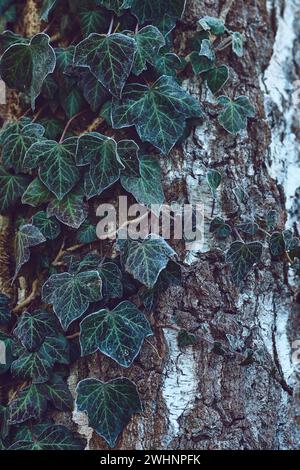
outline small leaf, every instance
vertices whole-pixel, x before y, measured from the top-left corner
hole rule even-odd
[[[76,435],[64,426],[60,425],[53,425],[48,427],[38,435],[33,438],[32,440],[18,441],[11,445],[8,450],[39,451],[57,451],[84,450],[85,444],[82,438]]]
[[[205,56],[193,51],[189,56],[189,60],[191,63],[193,71],[196,74],[200,74],[208,71],[214,68],[214,61],[212,61]]]
[[[238,32],[233,32],[232,34],[231,32],[232,44],[232,49],[235,54],[239,57],[242,57],[243,55],[243,50],[244,38],[242,34]]]
[[[33,227],[35,226],[28,224],[22,226],[17,233],[16,238],[16,271],[14,276],[14,280],[15,280],[22,266],[29,260],[30,256],[30,248],[38,245],[46,241],[46,239],[37,227]]]
[[[98,350],[114,360],[122,366],[129,367],[140,352],[141,347],[145,338],[152,335],[152,331],[149,323],[143,313],[139,311],[135,305],[128,301],[124,301],[111,311],[104,309],[87,316],[80,324],[81,331],[80,334],[80,340],[82,355],[87,355],[95,353]]]
[[[90,303],[101,300],[102,296],[102,284],[100,276],[97,271],[86,271],[86,272],[75,274],[65,273],[52,275],[44,285],[42,291],[43,301],[52,305],[55,313],[59,319],[64,330],[67,330],[70,324],[85,313],[88,308]]]
[[[212,221],[210,225],[210,232],[215,233],[216,237],[222,239],[226,239],[231,233],[231,227],[227,224],[225,222],[222,218],[218,217],[217,217],[212,220]]]
[[[269,245],[270,251],[273,256],[280,256],[284,254],[286,250],[285,239],[284,241],[283,233],[281,232],[274,232],[271,236],[269,240]]]
[[[213,193],[215,193],[221,183],[222,177],[219,171],[213,169],[209,169],[207,173],[207,180],[208,184],[211,189]]]
[[[226,255],[227,262],[231,265],[232,271],[232,275],[233,279],[236,284],[240,284],[242,280],[246,277],[249,272],[254,264],[259,262],[261,258],[263,249],[262,243],[258,242],[245,243],[238,241],[234,241],[231,245]]]
[[[9,407],[9,413],[10,417],[9,420],[10,424],[17,424],[22,423],[30,419],[41,420],[47,408],[47,399],[43,392],[43,389],[37,384],[31,384],[31,385],[23,389],[18,393],[16,398],[12,401]]]
[[[81,244],[88,244],[98,240],[98,238],[96,232],[96,226],[91,223],[88,220],[83,223],[79,229],[76,234],[76,241]]]
[[[105,383],[95,379],[86,379],[80,382],[77,387],[77,398],[76,403],[78,411],[86,412],[89,420],[89,425],[101,436],[102,436],[111,447],[115,445],[119,435],[128,424],[133,414],[142,412],[142,407],[137,389],[135,384],[126,378],[120,378]]]
[[[78,192],[73,192],[68,194],[61,200],[57,199],[53,199],[48,206],[47,211],[48,217],[54,216],[62,223],[72,228],[78,229],[83,223],[87,217],[88,213],[88,208],[87,204],[83,200],[83,195]]]
[[[32,313],[25,312],[19,319],[16,327],[14,330],[14,334],[28,351],[33,351],[39,348],[43,342],[46,337],[52,334],[56,334],[56,329],[55,324],[49,313],[39,310]]]
[[[252,222],[245,222],[247,223],[238,224],[236,227],[238,230],[242,232],[252,236],[256,234],[258,232],[259,228],[259,227],[256,223]]]
[[[219,115],[219,122],[224,129],[226,129],[229,133],[236,134],[242,130],[246,129],[247,125],[247,118],[254,117],[255,113],[255,109],[251,104],[248,98],[244,96],[240,96],[234,100],[230,100],[229,98],[223,96],[218,99],[220,104],[225,108]]]
[[[154,237],[150,235],[143,242],[133,241],[129,243],[128,251],[125,255],[125,270],[129,273],[137,280],[151,289],[155,284],[160,274],[166,267],[170,259],[177,257],[175,251],[167,244],[165,240],[159,237]]]
[[[118,180],[120,176],[120,171],[123,166],[119,158],[117,151],[117,145],[114,140],[98,133],[92,132],[94,133],[83,134],[78,140],[76,156],[77,165],[85,165],[89,163],[91,165],[85,174],[85,193],[88,198],[90,198],[100,194]]]
[[[40,206],[41,205],[47,202],[51,199],[51,193],[46,187],[40,180],[39,178],[35,178],[29,185],[24,193],[22,197],[22,204],[28,204],[34,207]]]
[[[171,77],[163,76],[152,85],[148,86],[137,84],[128,84],[123,91],[122,100],[113,99],[112,108],[112,119],[113,127],[117,129],[134,125],[142,141],[147,141],[151,143],[165,154],[167,154],[175,144],[184,131],[185,125],[185,119],[189,117],[201,116],[201,110],[198,102],[186,92]]]
[[[223,65],[219,67],[215,67],[208,71],[205,76],[206,78],[208,87],[213,94],[216,94],[226,83],[228,81],[229,75],[228,67],[224,65]]]
[[[0,293],[0,325],[5,325],[9,323],[11,319],[11,313],[9,308],[10,298],[5,295],[6,294]]]
[[[206,31],[210,31],[215,35],[221,35],[225,32],[225,28],[224,21],[221,19],[213,17],[207,16],[203,17],[199,21],[200,26]]]
[[[106,89],[116,97],[120,97],[123,89],[131,70],[136,49],[134,40],[126,35],[118,33],[112,34],[107,36],[94,33],[85,39],[76,46],[74,60],[75,65],[79,66],[88,67],[92,73]]]
[[[154,63],[156,71],[158,71],[159,75],[164,75],[171,76],[175,78],[176,78],[177,74],[176,72],[179,70],[183,70],[186,66],[186,62],[184,61],[174,53],[166,53],[164,54],[160,54],[157,58]]]
[[[41,91],[44,80],[48,75],[54,71],[56,62],[56,58],[53,48],[49,45],[50,39],[46,34],[40,33],[33,37],[29,44],[17,44],[13,45],[7,49],[1,59],[0,66],[0,75],[9,88],[15,88],[20,91],[29,93],[31,97],[31,104],[33,111],[35,107],[35,101]]]
[[[0,165],[0,213],[5,214],[9,210],[14,208],[26,189],[30,181],[30,180],[27,176],[19,175],[15,175],[8,172]]]
[[[208,59],[213,62],[215,59],[216,58],[214,49],[213,48],[213,43],[208,39],[203,39],[201,43],[199,55],[201,56],[205,56]]]
[[[80,90],[75,85],[74,87],[70,82],[67,87],[60,87],[60,99],[62,107],[66,115],[69,119],[79,113],[85,104],[85,102]]]
[[[61,229],[60,225],[57,221],[56,219],[47,216],[46,212],[42,211],[41,211],[37,213],[32,217],[32,224],[39,229],[46,239],[53,240],[57,238],[60,234],[61,233]]]
[[[138,31],[135,35],[135,39],[137,48],[135,56],[132,70],[135,75],[140,75],[143,71],[147,69],[147,63],[148,63],[153,65],[157,55],[159,51],[165,44],[165,40],[163,36],[159,30],[154,26],[150,25],[145,27]]]
[[[75,157],[77,142],[77,138],[72,137],[65,140],[61,143],[57,143],[56,141],[47,140],[33,144],[26,154],[24,162],[25,166],[31,169],[39,167],[39,176],[42,181],[51,192],[55,194],[57,198],[61,200],[67,194],[68,194],[78,181],[80,176],[79,171],[75,163]]]

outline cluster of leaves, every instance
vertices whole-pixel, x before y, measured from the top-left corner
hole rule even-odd
[[[95,207],[99,202],[112,199],[114,192],[124,192],[143,205],[162,204],[164,199],[158,155],[167,155],[180,139],[187,136],[192,125],[205,117],[200,102],[181,87],[182,78],[192,68],[214,96],[220,125],[229,132],[235,134],[246,129],[248,118],[254,117],[254,109],[247,97],[241,96],[230,98],[219,94],[230,77],[227,65],[217,65],[217,53],[229,45],[237,56],[242,56],[243,38],[239,33],[229,31],[221,20],[209,17],[202,18],[191,42],[191,51],[183,58],[175,54],[173,44],[176,23],[183,14],[186,0],[43,0],[41,18],[53,33],[52,40],[43,31],[30,39],[5,30],[0,36],[0,75],[9,87],[18,90],[22,104],[31,108],[18,120],[6,123],[0,133],[1,158],[0,171],[0,214],[10,214],[15,225],[15,283],[24,272],[42,283],[40,304],[37,310],[36,298],[17,319],[10,299],[0,294],[0,323],[4,328],[0,340],[5,346],[6,360],[0,371],[8,385],[1,406],[0,448],[31,450],[83,449],[83,441],[67,429],[51,422],[49,410],[71,411],[75,404],[66,384],[69,365],[83,356],[98,352],[127,369],[139,354],[144,340],[153,334],[146,312],[154,308],[161,292],[171,284],[180,282],[180,269],[174,250],[160,237],[150,236],[142,240],[118,240],[116,256],[111,260],[97,250]],[[84,379],[77,386],[75,407],[87,414],[91,426],[112,446],[133,415],[143,409],[135,383],[122,377],[108,382],[92,379]],[[236,280],[242,279],[254,263],[259,261],[262,249],[260,241],[248,243],[235,240],[228,252],[228,262],[233,265]],[[270,235],[270,250],[291,251],[293,244],[286,233]],[[211,231],[223,239],[232,233],[231,221],[214,218]],[[97,122],[96,130],[83,132],[80,136],[71,131],[72,121],[80,117],[83,124]],[[212,169],[207,178],[216,193],[222,177]],[[11,1],[3,2],[5,24],[10,23]],[[79,244],[81,254],[76,256],[66,248],[71,243]],[[139,308],[129,300],[139,298]],[[28,263],[33,252],[35,263]]]

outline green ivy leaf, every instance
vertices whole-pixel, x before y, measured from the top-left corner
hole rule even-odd
[[[83,356],[95,353],[98,350],[115,361],[123,367],[129,367],[140,352],[141,347],[145,338],[152,335],[152,331],[149,323],[143,313],[139,311],[135,305],[128,301],[124,301],[111,311],[107,309],[103,309],[87,316],[80,324],[80,343]]]
[[[122,176],[132,176],[130,177],[136,176],[136,177],[140,176],[140,164],[138,156],[140,150],[138,146],[135,141],[131,140],[122,140],[117,143],[117,149],[119,157],[124,167],[122,170]]]
[[[18,132],[8,134],[4,140],[2,144],[2,161],[4,166],[8,169],[14,169],[14,171],[18,173],[27,169],[24,166],[24,158],[27,151],[31,145],[42,138],[45,131],[42,125],[36,124],[29,124],[23,127],[18,126]]]
[[[185,61],[173,53],[163,53],[165,54],[160,54],[156,59],[154,64],[155,68],[155,69],[159,74],[160,75],[165,75],[170,76],[176,78],[177,74],[175,73],[179,70],[183,70],[184,69],[186,65],[186,61]]]
[[[20,91],[29,93],[31,97],[31,104],[33,110],[35,107],[35,101],[41,91],[44,80],[48,75],[54,71],[56,62],[56,58],[53,48],[49,45],[50,39],[46,34],[40,33],[33,37],[28,44],[16,44],[9,47],[2,56],[0,63],[0,75],[9,88],[15,88]]]
[[[29,39],[23,37],[9,30],[4,30],[0,35],[0,53],[2,54],[11,46],[17,44],[27,44],[29,43]]]
[[[160,273],[165,269],[170,259],[174,259],[176,255],[175,251],[167,244],[165,240],[160,237],[154,237],[150,235],[142,242],[136,241],[132,241],[130,242],[124,259],[126,271],[130,274],[137,280],[151,289],[156,283]]]
[[[39,348],[43,342],[46,337],[53,334],[56,335],[56,327],[53,320],[49,314],[49,313],[39,310],[37,310],[32,313],[24,312],[17,322],[17,325],[14,330],[14,334],[28,351],[33,351]]]
[[[48,401],[57,409],[61,411],[71,411],[73,407],[73,398],[65,380],[61,376],[57,374],[53,374],[49,382],[42,384],[42,388],[43,387],[47,396]]]
[[[102,6],[109,10],[113,11],[119,16],[124,13],[124,9],[130,8],[132,3],[132,0],[96,0],[96,5]]]
[[[56,141],[47,140],[33,144],[27,152],[24,161],[24,165],[30,169],[36,168],[39,165],[39,177],[49,190],[60,200],[73,189],[79,179],[80,175],[79,171],[75,163],[75,157],[77,142],[77,138],[72,137],[65,140],[61,143],[57,143]]]
[[[54,216],[62,223],[72,228],[78,229],[83,223],[87,217],[88,213],[88,208],[87,204],[83,200],[83,196],[80,192],[76,192],[67,194],[62,200],[57,199],[53,199],[48,206],[47,211],[48,217]]]
[[[102,284],[100,276],[97,271],[88,271],[75,274],[65,273],[52,275],[44,285],[42,291],[42,295],[44,302],[52,304],[55,313],[59,319],[64,330],[67,330],[70,324],[85,313],[88,308],[90,303],[101,300],[102,296]]]
[[[165,15],[175,18],[180,18],[183,14],[185,7],[186,0],[155,0],[155,3],[151,0],[144,0],[143,2],[140,0],[132,0],[131,5],[131,11],[138,19],[141,24],[145,23],[147,21],[155,20],[161,18]]]
[[[154,156],[142,156],[139,160],[139,172],[140,176],[133,175],[133,176],[126,175],[121,175],[121,183],[125,190],[133,194],[138,203],[148,205],[155,204],[161,206],[165,199],[161,179],[161,171],[159,163]]]
[[[282,232],[274,232],[271,236],[269,240],[269,246],[271,254],[276,257],[284,254],[286,250],[286,246],[283,234]]]
[[[78,143],[76,155],[76,161],[78,166],[82,165],[91,164],[85,174],[85,193],[88,198],[90,198],[100,194],[118,180],[120,176],[120,171],[123,166],[119,158],[117,151],[117,145],[114,140],[98,133],[93,132],[93,133],[84,134],[78,139]]]
[[[226,239],[231,233],[231,227],[227,224],[225,222],[222,218],[218,217],[217,217],[212,220],[212,221],[210,225],[210,232],[215,233],[216,237],[222,239]]]
[[[234,241],[231,245],[226,255],[227,262],[231,265],[232,271],[232,275],[233,279],[236,284],[240,284],[242,280],[246,277],[249,272],[254,264],[259,262],[261,258],[263,249],[262,243],[258,242],[244,243],[240,241]]]
[[[212,61],[205,56],[204,55],[200,56],[198,52],[193,51],[189,56],[189,60],[191,63],[193,71],[196,74],[200,74],[208,71],[214,68],[214,61]]]
[[[91,72],[87,69],[82,69],[82,71],[78,84],[82,89],[84,97],[90,106],[92,111],[97,112],[107,100],[109,96],[108,92]]]
[[[218,18],[207,16],[205,16],[199,20],[199,23],[203,30],[207,31],[211,31],[214,35],[220,35],[224,34],[225,30],[225,25],[223,20]]]
[[[243,56],[243,52],[244,38],[242,34],[238,32],[233,32],[232,34],[231,32],[232,44],[232,49],[235,54],[239,57],[241,57]]]
[[[49,15],[53,10],[58,2],[58,0],[43,0],[42,8],[41,9],[40,14],[40,18],[44,21],[48,22],[48,19]]]
[[[63,131],[64,126],[62,121],[58,119],[54,118],[44,118],[38,121],[44,127],[45,131],[44,137],[49,140],[55,140],[60,137]]]
[[[207,173],[207,181],[209,186],[213,193],[214,194],[219,187],[221,183],[222,177],[219,171],[213,169],[209,169]]]
[[[39,178],[35,178],[29,185],[24,193],[22,197],[22,204],[28,204],[34,207],[40,206],[41,205],[47,202],[51,199],[51,193],[46,187],[40,180]]]
[[[213,68],[208,71],[205,76],[207,83],[208,87],[213,94],[215,94],[225,85],[228,80],[229,76],[229,71],[227,66],[223,65],[222,66]]]
[[[65,81],[65,86],[61,86],[60,91],[60,101],[63,109],[66,115],[69,119],[79,113],[85,104],[85,101],[80,90],[70,81]]]
[[[61,425],[53,425],[48,427],[38,435],[33,438],[32,440],[18,441],[11,445],[8,450],[39,451],[56,451],[83,450],[85,446],[83,439],[73,433],[67,428]]]
[[[12,401],[9,407],[9,423],[14,425],[17,424],[22,423],[30,419],[41,420],[47,408],[47,399],[43,392],[43,389],[37,384],[31,384],[31,385],[23,389],[18,393],[16,398]]]
[[[154,65],[156,57],[160,49],[165,45],[165,41],[164,37],[161,33],[155,26],[150,25],[146,26],[137,32],[134,37],[135,38],[137,50],[135,55],[134,60],[132,71],[135,75],[139,75],[145,70],[147,70],[147,63]]]
[[[120,97],[124,86],[130,73],[133,63],[136,48],[134,39],[123,34],[117,33],[109,35],[101,35],[94,33],[85,39],[76,46],[74,60],[75,65],[89,68],[92,73],[109,92],[116,97]]]
[[[32,217],[32,224],[39,229],[46,239],[53,240],[57,238],[60,234],[61,233],[61,229],[60,225],[57,221],[56,219],[47,216],[46,212],[42,211],[41,211],[37,213]]]
[[[111,262],[106,262],[100,264],[97,268],[103,284],[103,297],[109,299],[121,298],[123,296],[122,273],[116,264]]]
[[[22,266],[29,261],[30,257],[30,248],[38,245],[45,242],[46,239],[43,235],[38,228],[30,224],[28,224],[20,227],[19,231],[17,232],[16,239],[16,269],[14,279],[15,280]]]
[[[215,52],[213,48],[213,43],[208,39],[203,39],[201,43],[199,55],[202,56],[204,56],[212,62],[214,61],[216,57]]]
[[[113,127],[117,129],[134,125],[142,141],[147,141],[151,143],[165,154],[170,151],[184,131],[186,118],[198,116],[202,115],[199,104],[194,98],[181,88],[173,78],[165,76],[161,76],[153,85],[149,86],[138,84],[130,84],[125,87],[122,96],[122,100],[113,99],[112,108],[112,121]]]
[[[79,16],[80,25],[84,35],[87,36],[92,33],[104,32],[107,26],[107,17],[101,9],[92,9],[87,6],[80,9]]]
[[[11,313],[9,308],[10,298],[5,295],[6,294],[0,293],[0,325],[5,325],[9,323],[11,319]]]
[[[76,241],[81,244],[87,244],[92,243],[98,240],[96,232],[96,226],[91,223],[88,220],[83,223],[79,229],[76,234]]]
[[[14,208],[26,189],[30,181],[29,177],[22,175],[15,175],[8,172],[0,165],[0,213],[5,214],[9,210]]]
[[[223,128],[232,134],[236,134],[242,130],[246,129],[247,125],[247,118],[254,117],[255,113],[255,109],[251,104],[248,98],[244,96],[240,96],[234,100],[232,100],[225,96],[221,96],[217,101],[225,108],[219,115],[219,122]]]
[[[135,384],[126,378],[119,378],[105,383],[95,379],[86,379],[80,382],[77,387],[77,398],[76,403],[78,411],[86,412],[88,416],[90,426],[101,436],[102,436],[111,447],[115,445],[119,435],[128,424],[133,414],[142,412],[142,407],[137,389]]]

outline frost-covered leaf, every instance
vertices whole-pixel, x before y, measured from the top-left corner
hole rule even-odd
[[[247,222],[243,223],[236,225],[237,230],[252,236],[256,234],[258,232],[259,228],[259,226],[254,222]]]
[[[165,269],[170,259],[174,259],[176,255],[175,251],[167,244],[165,240],[159,237],[154,237],[150,235],[146,239],[141,242],[137,241],[130,241],[124,260],[126,271],[132,275],[137,280],[151,289],[156,283],[160,273]]]
[[[99,33],[103,32],[107,29],[108,15],[104,15],[105,11],[96,8],[92,9],[88,6],[87,6],[80,9],[79,14],[79,19],[81,28],[85,36],[87,36],[92,33]]]
[[[31,385],[23,389],[18,393],[16,397],[11,403],[9,407],[9,420],[10,424],[17,424],[22,423],[32,418],[36,420],[40,420],[43,416],[46,411],[47,407],[47,399],[42,389],[39,384],[31,384]]]
[[[80,90],[76,87],[78,86],[72,84],[72,82],[65,82],[65,86],[61,86],[60,91],[60,101],[63,109],[66,115],[69,119],[79,113],[84,106],[85,105],[85,101]]]
[[[67,194],[71,191],[79,180],[80,174],[75,162],[75,156],[77,144],[77,138],[71,137],[60,143],[51,140],[47,140],[35,143],[31,147],[27,152],[25,157],[24,164],[27,168],[31,169],[39,167],[39,176],[42,181],[51,192],[55,194],[57,198],[61,200]]]
[[[228,81],[229,75],[228,67],[224,65],[221,66],[212,68],[205,75],[208,87],[213,94],[216,94],[226,83]]]
[[[118,16],[125,12],[124,11],[124,10],[131,7],[132,1],[133,0],[96,0],[96,5],[102,6],[109,10],[111,10],[115,12]]]
[[[113,99],[112,108],[112,121],[113,127],[117,129],[134,125],[142,141],[147,141],[151,143],[166,154],[170,151],[184,131],[186,118],[202,116],[200,105],[194,98],[181,88],[173,78],[165,76],[161,76],[153,85],[129,84],[124,89],[121,100]]]
[[[13,209],[17,203],[20,199],[27,187],[30,182],[30,178],[26,176],[22,175],[18,175],[12,174],[8,172],[0,165],[0,213],[5,214],[9,210]]]
[[[102,436],[111,447],[115,445],[119,435],[128,424],[133,414],[142,412],[142,407],[139,395],[135,384],[126,378],[119,378],[105,383],[95,379],[86,379],[80,382],[77,387],[77,396],[76,403],[78,411],[86,412],[89,420],[89,425],[101,436]]]
[[[286,247],[284,237],[282,232],[274,232],[271,236],[269,240],[269,245],[270,251],[273,256],[280,256],[284,254],[286,250]]]
[[[209,186],[213,193],[215,193],[221,183],[222,177],[219,171],[213,169],[209,169],[207,173],[207,181]]]
[[[68,411],[72,410],[73,406],[73,398],[69,389],[67,383],[61,376],[57,374],[53,374],[51,377],[49,382],[42,384],[42,388],[43,387],[47,396],[48,401],[57,409],[61,411]]]
[[[122,273],[116,264],[111,262],[106,262],[100,264],[97,268],[103,284],[103,297],[110,299],[121,298],[123,294]]]
[[[135,40],[123,34],[117,33],[109,35],[101,35],[94,33],[85,39],[76,46],[74,60],[75,65],[79,66],[88,67],[92,73],[108,91],[117,97],[120,97],[124,86],[130,73],[133,63],[134,56],[136,49]]]
[[[244,38],[242,34],[238,32],[233,32],[232,34],[231,32],[232,44],[232,49],[235,54],[239,57],[241,57],[243,56],[243,52]]]
[[[203,40],[201,43],[199,55],[202,56],[204,56],[212,62],[215,60],[216,56],[215,57],[215,52],[213,48],[213,43],[208,39],[203,39]]]
[[[155,61],[154,65],[157,72],[161,75],[165,75],[169,76],[176,77],[176,72],[185,68],[186,64],[186,61],[184,61],[174,53],[163,53],[159,55]]]
[[[165,45],[165,41],[164,37],[161,33],[155,26],[150,25],[146,26],[137,32],[134,37],[135,39],[137,48],[135,56],[132,70],[135,75],[140,75],[143,71],[147,69],[147,63],[148,63],[153,65],[160,49]]]
[[[140,150],[138,146],[135,141],[131,140],[122,140],[117,143],[117,149],[119,157],[124,167],[122,170],[122,175],[134,177],[132,176],[140,176],[140,165],[138,155]]]
[[[16,269],[14,279],[16,278],[22,266],[29,260],[30,256],[30,248],[38,245],[46,241],[46,239],[43,235],[38,228],[30,224],[28,224],[20,227],[19,231],[17,232],[15,244],[16,248]]]
[[[107,100],[109,96],[108,92],[92,73],[87,69],[83,69],[78,83],[82,89],[85,100],[88,102],[93,112],[97,112]]]
[[[11,445],[8,450],[39,451],[57,451],[84,450],[85,446],[85,443],[83,439],[72,432],[64,426],[60,425],[48,426],[38,435],[33,436],[32,440],[20,440]]]
[[[46,239],[53,240],[57,238],[60,234],[61,232],[61,228],[59,222],[55,219],[47,216],[46,212],[42,211],[41,211],[37,213],[32,217],[32,224],[39,229]]]
[[[8,87],[16,89],[23,92],[29,93],[31,97],[31,105],[34,110],[35,102],[41,91],[44,80],[48,75],[54,71],[56,60],[55,54],[53,48],[49,45],[50,39],[46,34],[40,33],[33,37],[28,44],[15,44],[8,48],[3,55],[0,62],[0,74]]]
[[[139,160],[139,175],[129,175],[128,172],[124,175],[121,174],[121,183],[125,190],[133,194],[138,203],[149,206],[152,204],[162,205],[165,199],[161,179],[161,171],[159,163],[154,156],[142,156]]]
[[[83,200],[83,195],[78,191],[67,194],[62,200],[57,199],[53,199],[48,206],[47,210],[47,214],[49,217],[54,216],[62,223],[72,228],[78,229],[83,223],[87,217],[88,213],[88,208],[87,204]]]
[[[29,39],[23,37],[9,30],[4,30],[0,35],[0,54],[2,54],[11,46],[17,44],[27,44],[29,43]]]
[[[186,0],[143,0],[145,1],[137,0],[132,0],[131,5],[131,11],[138,19],[141,24],[146,23],[144,22],[162,18],[165,15],[175,18],[180,18],[184,12]]]
[[[58,0],[43,0],[43,2],[42,7],[40,12],[40,16],[42,20],[47,22],[48,20],[49,15],[53,10],[58,2]]]
[[[89,220],[86,220],[81,226],[77,232],[76,235],[76,241],[79,243],[84,244],[88,244],[98,240],[97,239],[96,226],[92,224]]]
[[[45,131],[42,125],[36,124],[29,124],[25,126],[18,126],[16,132],[12,132],[7,135],[2,144],[2,162],[4,166],[8,169],[14,169],[14,171],[18,173],[25,170],[24,161],[25,154],[32,144],[36,142],[42,138]]]
[[[218,101],[225,109],[219,114],[219,122],[223,128],[227,130],[229,133],[236,134],[242,130],[246,129],[247,125],[247,118],[252,118],[255,114],[255,110],[253,106],[250,102],[248,98],[244,96],[240,96],[236,99],[232,100],[225,96],[221,96]]]
[[[240,241],[234,241],[231,245],[226,255],[227,262],[231,265],[232,275],[233,279],[236,284],[240,284],[243,279],[245,278],[252,268],[254,264],[259,262],[262,256],[263,246],[261,242],[244,243]]]
[[[206,31],[210,31],[215,35],[222,35],[225,31],[225,25],[223,20],[218,18],[207,16],[203,17],[199,21],[200,26]]]
[[[144,315],[135,305],[128,301],[124,301],[111,311],[107,309],[103,309],[87,316],[81,323],[80,340],[82,355],[88,355],[94,353],[98,350],[114,360],[122,366],[129,367],[139,353],[145,337],[152,335],[152,331],[149,323]]]
[[[37,207],[47,202],[51,199],[52,195],[51,193],[41,181],[39,178],[35,178],[29,185],[24,193],[22,197],[22,204],[28,204],[34,207]]]
[[[118,180],[120,176],[120,171],[123,166],[119,158],[117,150],[117,145],[114,139],[109,138],[98,133],[92,132],[94,133],[83,134],[78,140],[78,144],[76,156],[77,165],[90,165],[85,174],[85,193],[88,198],[90,198],[100,194]]]
[[[55,313],[59,319],[65,331],[72,322],[83,315],[88,308],[90,303],[101,300],[102,296],[102,284],[100,276],[97,271],[88,271],[76,274],[65,273],[52,275],[44,285],[42,291],[42,295],[44,302],[52,304]]]
[[[50,314],[44,311],[38,310],[32,313],[24,312],[17,322],[17,326],[14,330],[14,334],[28,351],[33,351],[39,348],[47,336],[51,335],[56,333],[56,327],[54,322]]]
[[[227,224],[225,222],[222,218],[218,217],[217,217],[212,220],[212,221],[210,225],[210,232],[215,233],[216,237],[222,239],[226,239],[231,233],[231,227]]]
[[[10,322],[11,318],[11,313],[9,308],[10,298],[5,295],[6,294],[0,293],[0,325],[5,325]]]
[[[196,74],[200,74],[208,71],[214,68],[214,61],[212,61],[205,56],[203,54],[202,56],[197,52],[193,51],[189,56],[189,60],[191,63],[193,71]]]

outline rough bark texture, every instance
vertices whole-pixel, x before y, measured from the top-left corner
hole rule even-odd
[[[73,392],[78,381],[89,376],[103,380],[125,375],[136,382],[144,404],[144,413],[134,417],[118,444],[118,449],[296,449],[299,445],[299,428],[295,420],[300,412],[296,399],[298,387],[291,360],[291,343],[297,338],[299,309],[294,300],[294,287],[283,262],[271,263],[266,249],[262,263],[249,275],[242,289],[238,290],[233,284],[221,249],[206,235],[206,242],[201,252],[184,254],[183,286],[170,288],[161,299],[159,307],[150,315],[155,336],[146,342],[138,359],[128,371],[117,366],[100,354],[91,360],[83,359],[73,368],[68,384]],[[245,45],[246,53],[242,59],[235,59],[229,51],[224,51],[224,62],[231,65],[233,78],[230,83],[228,94],[246,94],[255,103],[258,113],[243,135],[236,137],[230,136],[218,126],[210,95],[206,94],[198,76],[185,81],[186,88],[203,102],[211,118],[197,128],[181,149],[174,150],[169,158],[163,162],[165,187],[168,201],[178,199],[203,202],[209,213],[212,201],[204,178],[205,166],[220,168],[224,176],[220,210],[226,214],[233,212],[236,204],[231,190],[241,185],[247,194],[243,213],[262,215],[270,208],[279,208],[282,228],[287,218],[285,191],[291,196],[295,190],[294,179],[289,179],[289,163],[294,170],[299,163],[299,151],[296,144],[299,124],[291,96],[291,85],[298,77],[300,63],[293,59],[299,46],[300,2],[291,0],[255,1],[187,0],[187,9],[178,43],[183,50],[188,37],[194,29],[198,18],[205,15],[227,15],[228,27],[244,32],[247,40]],[[105,442],[88,428],[85,416],[75,411],[72,418],[58,413],[55,420],[71,425],[88,438],[88,449],[106,449]],[[177,327],[193,331],[197,340],[195,345],[180,351],[177,344]],[[254,351],[253,359],[249,360],[249,350]]]

